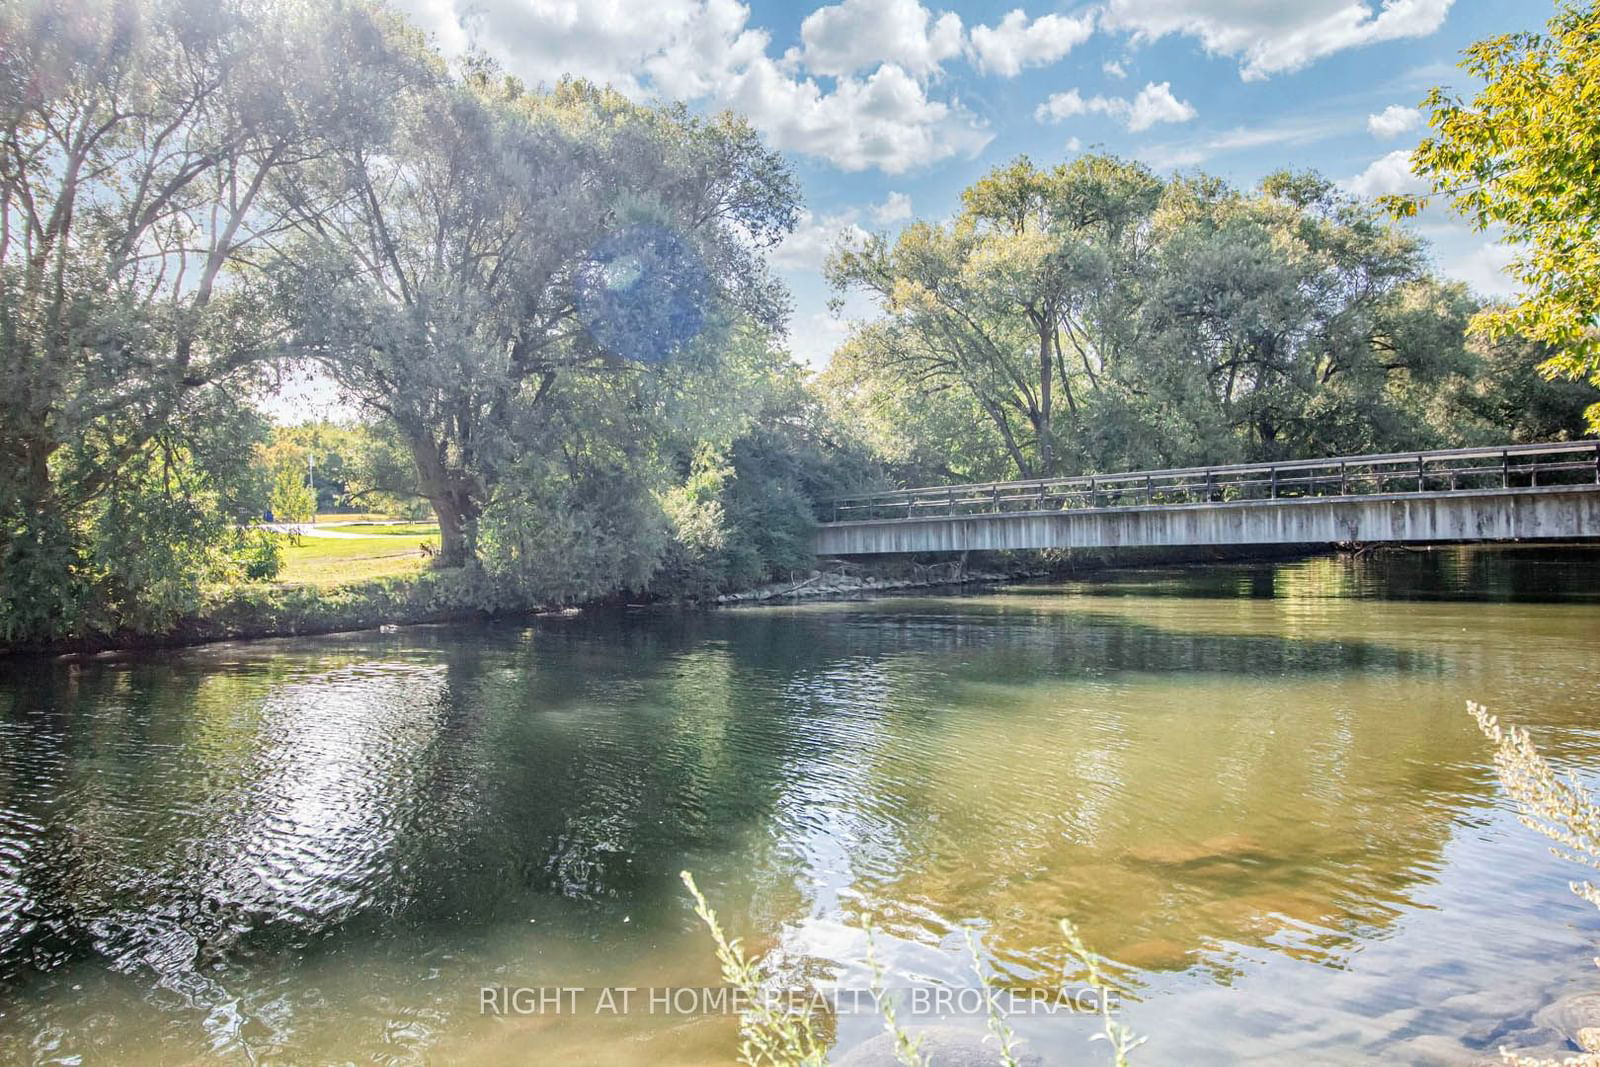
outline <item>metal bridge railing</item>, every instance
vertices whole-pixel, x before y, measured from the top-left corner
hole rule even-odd
[[[1600,485],[1600,440],[1518,445],[1148,471],[1032,480],[939,486],[840,497],[820,502],[818,519],[829,522],[1227,502],[1255,500],[1407,493],[1433,493],[1569,485]]]

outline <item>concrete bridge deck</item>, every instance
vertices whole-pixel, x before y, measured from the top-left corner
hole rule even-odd
[[[1457,542],[1600,538],[1600,441],[1576,442],[1354,457],[925,488],[842,498],[827,503],[828,517],[815,531],[814,551],[825,556],[1083,548],[1405,542]]]

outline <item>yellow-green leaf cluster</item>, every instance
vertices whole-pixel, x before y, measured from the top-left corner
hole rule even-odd
[[[1469,48],[1461,66],[1484,85],[1470,101],[1438,87],[1426,99],[1433,134],[1414,151],[1413,168],[1430,181],[1433,196],[1443,196],[1479,229],[1499,228],[1521,250],[1510,268],[1524,289],[1518,303],[1486,308],[1476,318],[1473,329],[1492,338],[1516,333],[1546,344],[1553,351],[1545,372],[1600,379],[1600,128],[1600,0],[1566,4],[1548,24],[1547,32],[1506,34],[1480,41]],[[1397,216],[1414,215],[1425,198],[1397,197],[1387,203]],[[1588,410],[1592,429],[1600,429],[1600,404]]]

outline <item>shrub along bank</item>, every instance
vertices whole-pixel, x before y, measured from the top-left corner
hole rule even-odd
[[[615,593],[582,601],[541,599],[511,588],[480,568],[434,569],[337,585],[236,585],[218,588],[205,595],[201,608],[160,631],[131,629],[1,647],[0,654],[75,654],[185,646],[232,640],[316,635],[402,625],[524,617],[554,612],[645,604],[684,608],[851,598],[910,590],[998,584],[1031,579],[1070,579],[1117,568],[1191,565],[1233,561],[1296,558],[1327,550],[1325,545],[1253,548],[1193,548],[973,554],[966,559],[893,557],[867,562],[819,559],[814,567],[721,592],[696,581],[671,583],[656,580],[648,590]]]

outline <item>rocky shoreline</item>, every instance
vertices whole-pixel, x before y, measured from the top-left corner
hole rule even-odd
[[[802,577],[717,596],[710,602],[721,605],[807,599],[812,600],[845,599],[869,594],[914,589],[974,585],[990,585],[1048,576],[1051,572],[1046,569],[1001,571],[993,570],[971,570],[953,565],[924,567],[903,576],[881,576],[865,572],[851,573],[855,568],[844,566],[812,570]]]

